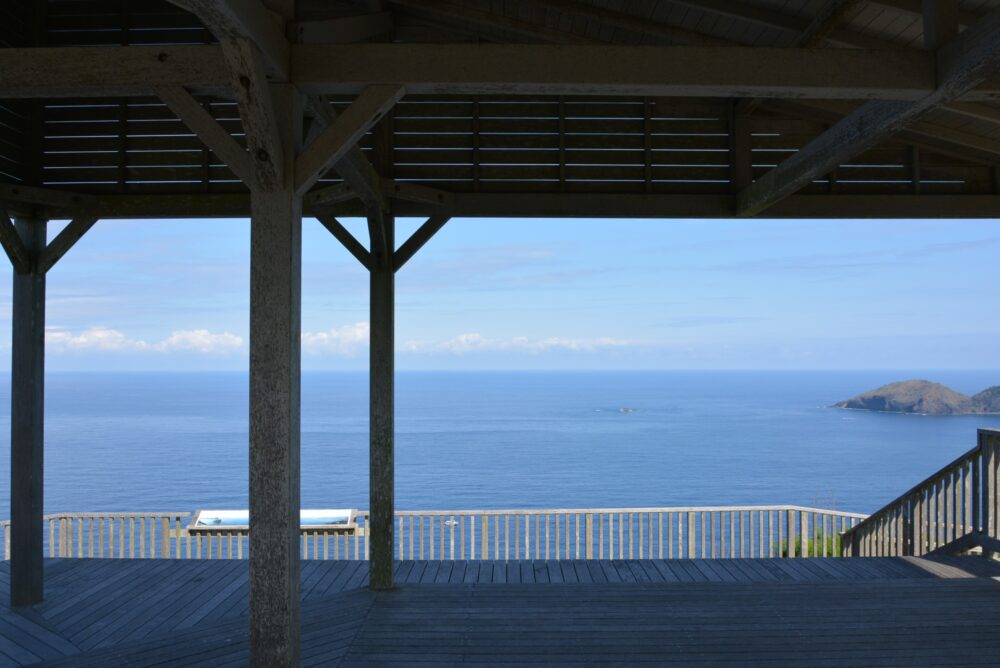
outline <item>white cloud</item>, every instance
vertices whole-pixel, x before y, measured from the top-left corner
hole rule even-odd
[[[493,339],[485,337],[478,333],[466,333],[444,341],[431,343],[412,341],[406,342],[402,349],[407,352],[447,352],[455,354],[463,354],[473,352],[517,352],[535,354],[559,350],[577,352],[591,352],[634,345],[638,342],[607,337],[593,338],[576,338],[552,337],[537,339],[521,336],[504,339]]]
[[[327,330],[319,332],[302,332],[302,345],[305,352],[313,354],[332,353],[345,356],[353,356],[368,346],[370,327],[368,322],[358,322],[353,324],[340,327],[333,327]]]
[[[93,351],[136,352],[148,351],[166,353],[178,351],[193,351],[205,354],[226,354],[241,350],[245,344],[242,337],[226,332],[215,334],[205,329],[183,330],[174,331],[166,338],[158,342],[151,343],[143,340],[130,338],[119,330],[103,327],[92,327],[78,333],[52,328],[46,331],[46,347],[56,352]]]

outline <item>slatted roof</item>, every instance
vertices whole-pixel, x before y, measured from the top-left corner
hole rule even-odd
[[[530,93],[434,94],[408,92],[379,125],[390,139],[386,158],[373,161],[400,214],[427,214],[444,205],[452,215],[684,215],[730,215],[738,212],[735,194],[810,143],[862,103],[851,99],[712,97]],[[286,29],[291,41],[426,44],[684,45],[725,48],[732,46],[857,50],[890,49],[910,53],[924,49],[921,1],[739,0],[551,0],[407,0],[364,2],[297,2]],[[106,215],[234,215],[244,211],[247,186],[157,97],[150,95],[0,99],[0,192],[11,207],[48,205],[25,186],[100,198],[79,200]],[[804,184],[794,197],[769,208],[769,215],[992,215],[1000,211],[1000,103],[990,94],[971,101],[961,98],[928,111],[899,131]],[[0,43],[4,47],[95,47],[217,44],[216,36],[192,13],[163,0],[6,0],[0,8]],[[198,103],[238,142],[245,146],[240,111],[231,95],[197,95]],[[339,193],[306,199],[307,207],[350,213],[360,206],[346,187]],[[1000,6],[1000,0],[965,0],[956,15],[960,30]],[[356,95],[332,93],[321,98],[331,111],[343,114]],[[339,170],[330,168],[312,189],[327,193],[342,180]],[[372,132],[359,141],[363,153],[372,157]],[[750,173],[739,183],[740,159]]]

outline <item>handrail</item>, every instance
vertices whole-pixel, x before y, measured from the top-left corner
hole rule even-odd
[[[481,559],[512,560],[528,559],[675,558],[838,556],[839,534],[865,518],[862,514],[792,505],[761,505],[757,506],[704,506],[617,508],[402,510],[395,513],[393,551],[396,558],[443,560]],[[249,530],[245,527],[217,527],[189,531],[181,520],[191,513],[86,512],[45,515],[49,557],[138,558],[244,558],[249,552]],[[368,510],[356,511],[357,525],[350,527],[304,527],[300,530],[302,559],[368,559]],[[5,553],[9,555],[9,522],[3,522]]]
[[[981,446],[977,444],[975,447],[951,461],[931,475],[927,477],[874,512],[867,516],[868,519],[849,530],[854,531],[865,524],[865,522],[872,520],[895,505],[902,499],[918,491],[933,482],[935,482],[944,474],[955,468],[965,461],[973,459],[981,453]]]
[[[919,556],[933,552],[966,550],[983,544],[981,537],[996,539],[998,531],[997,520],[1000,511],[997,484],[1000,473],[1000,429],[978,429],[976,447],[959,456],[881,508],[866,519],[843,532],[841,546],[846,556]]]

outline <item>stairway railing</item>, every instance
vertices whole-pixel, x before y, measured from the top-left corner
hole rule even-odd
[[[979,429],[977,446],[959,457],[842,534],[841,545],[844,556],[919,556],[935,553],[959,553],[978,547],[987,553],[1000,551],[998,536],[998,473],[1000,469],[1000,429]]]

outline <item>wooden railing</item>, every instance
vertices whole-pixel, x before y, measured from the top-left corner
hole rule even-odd
[[[713,507],[590,509],[400,511],[395,514],[395,556],[400,559],[461,560],[707,558],[816,557],[840,555],[839,535],[864,519],[865,515],[793,506],[754,506],[750,507]],[[184,523],[189,513],[70,513],[44,516],[47,527],[47,550],[49,557],[106,558],[211,558],[242,559],[248,555],[248,531],[227,529],[188,531]],[[368,559],[367,511],[358,511],[354,530],[306,529],[301,532],[301,557],[307,559]],[[4,522],[4,555],[9,558],[9,523]]]
[[[998,472],[1000,468],[1000,430],[979,429],[977,446],[959,457],[900,496],[845,533],[842,539],[844,556],[918,556],[938,552],[961,552],[977,547],[987,552],[997,551],[998,525]]]

